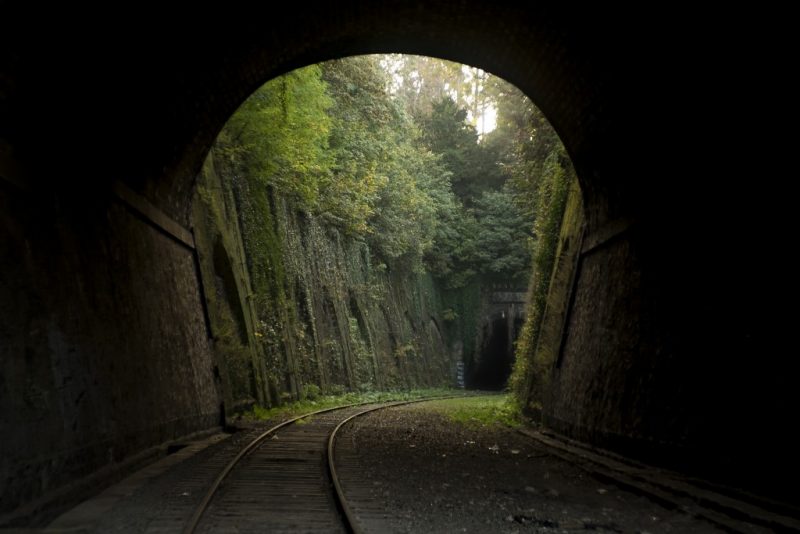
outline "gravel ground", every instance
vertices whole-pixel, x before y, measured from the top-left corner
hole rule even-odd
[[[379,411],[351,422],[339,439],[337,453],[343,459],[340,477],[366,532],[569,532],[694,533],[721,532],[712,525],[676,510],[666,509],[644,497],[597,480],[581,469],[548,454],[546,449],[516,432],[500,425],[467,424],[454,422],[445,415],[453,401],[438,401]]]

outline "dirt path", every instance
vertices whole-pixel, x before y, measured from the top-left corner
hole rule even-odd
[[[582,470],[548,454],[546,450],[529,439],[501,425],[453,422],[446,414],[458,410],[464,411],[464,403],[483,401],[477,400],[440,401],[387,410],[355,420],[341,437],[338,452],[347,468],[339,475],[366,532],[627,532],[656,533],[721,532],[712,525],[675,510],[668,510],[643,497],[597,480]],[[352,482],[348,491],[348,475]]]

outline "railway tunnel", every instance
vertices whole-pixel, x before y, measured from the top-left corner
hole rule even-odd
[[[488,303],[484,316],[481,320],[481,328],[479,334],[479,341],[475,356],[469,363],[466,370],[466,387],[491,391],[500,391],[507,388],[514,361],[515,346],[524,322],[526,313],[527,295],[521,288],[505,287],[501,284],[493,284],[487,289]]]
[[[22,3],[4,3],[4,18],[14,26],[2,36],[0,96],[0,360],[0,398],[2,513],[10,513],[43,497],[73,491],[76,482],[124,471],[144,462],[153,446],[219,425],[220,401],[190,225],[192,187],[215,136],[236,107],[263,82],[294,68],[332,58],[372,52],[404,52],[441,57],[481,67],[516,84],[543,110],[567,146],[581,184],[585,225],[575,250],[571,297],[563,315],[548,385],[542,392],[542,422],[558,432],[614,450],[718,478],[787,501],[796,500],[797,464],[790,430],[798,402],[792,390],[796,369],[789,319],[776,305],[790,300],[788,264],[779,256],[790,247],[788,196],[762,184],[762,176],[781,178],[791,169],[777,139],[768,146],[765,137],[784,102],[777,75],[734,30],[744,13],[642,13],[638,24],[627,23],[628,15],[597,6],[577,12],[545,3],[522,6],[509,2],[353,2],[311,2],[245,14],[231,7],[195,13],[156,13],[141,7],[95,25],[89,13],[55,12],[47,19]],[[748,99],[759,103],[758,114],[735,113]],[[775,81],[769,96],[757,80]],[[779,56],[782,43],[769,41],[769,50]]]

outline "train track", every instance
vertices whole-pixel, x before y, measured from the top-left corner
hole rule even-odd
[[[319,532],[350,532],[357,534],[362,532],[357,519],[345,497],[342,485],[337,476],[334,451],[337,432],[353,418],[379,410],[419,402],[442,399],[448,397],[434,397],[407,401],[349,405],[307,413],[284,422],[269,429],[257,436],[232,459],[219,474],[185,526],[183,533],[188,534],[222,531],[243,532],[288,531]]]

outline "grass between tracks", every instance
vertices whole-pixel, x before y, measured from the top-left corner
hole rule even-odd
[[[443,400],[424,405],[423,409],[429,409],[443,414],[453,421],[468,427],[483,427],[497,425],[516,427],[523,425],[523,419],[520,413],[518,405],[510,394],[498,395],[476,396]]]
[[[251,412],[244,414],[246,418],[256,420],[267,420],[275,418],[282,418],[295,416],[310,412],[349,404],[373,402],[384,402],[408,400],[412,400],[420,398],[461,394],[464,390],[438,388],[436,389],[422,389],[406,391],[387,391],[355,392],[339,395],[319,396],[313,399],[306,399],[285,404],[277,407],[267,408],[255,406]]]

